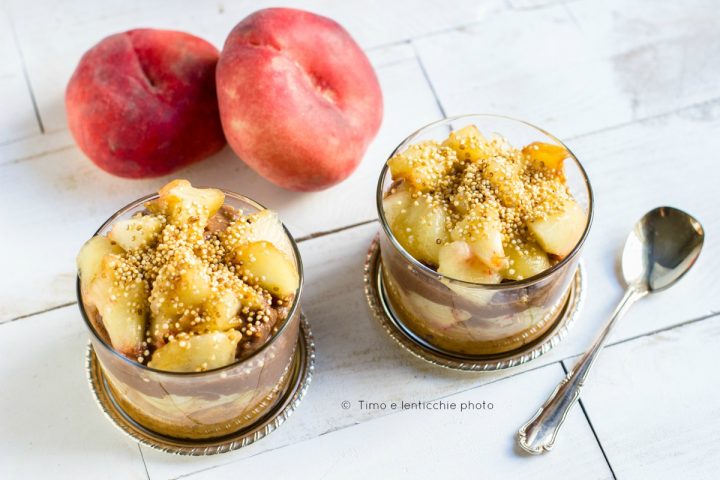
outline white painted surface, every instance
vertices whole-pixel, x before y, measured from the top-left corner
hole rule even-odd
[[[68,150],[77,150],[69,130],[64,129],[52,132],[41,135],[33,135],[12,140],[4,143],[0,143],[0,166],[6,164],[13,164],[27,161]]]
[[[687,209],[702,221],[709,239],[695,269],[674,289],[639,303],[618,326],[612,341],[628,339],[720,311],[718,271],[720,267],[720,216],[715,199],[720,169],[715,153],[720,151],[720,21],[714,1],[658,2],[520,0],[479,2],[330,2],[319,0],[292,3],[336,18],[366,47],[383,86],[386,113],[382,129],[358,170],[346,182],[322,193],[300,195],[279,190],[253,174],[228,150],[176,174],[199,184],[218,186],[246,194],[278,210],[294,234],[299,237],[352,225],[375,217],[374,190],[380,166],[392,149],[410,132],[440,116],[440,106],[448,113],[491,111],[521,116],[565,138],[589,171],[596,197],[595,223],[584,253],[588,293],[582,316],[565,343],[526,368],[494,374],[461,374],[427,366],[397,348],[371,320],[362,291],[362,265],[375,223],[301,242],[307,282],[304,304],[317,338],[318,358],[316,378],[301,407],[281,429],[249,448],[217,457],[181,458],[139,448],[116,432],[95,408],[82,371],[85,333],[74,306],[37,313],[74,300],[74,255],[98,225],[122,205],[156,189],[168,178],[133,182],[104,175],[78,151],[65,127],[63,87],[83,51],[109,33],[140,26],[182,29],[201,35],[219,47],[232,24],[260,5],[256,2],[88,2],[6,1],[0,4],[0,223],[3,234],[0,263],[9,274],[0,278],[0,350],[6,360],[0,368],[0,478],[47,476],[75,478],[131,477],[174,478],[200,471],[198,477],[224,478],[272,465],[278,478],[299,473],[281,469],[301,464],[305,473],[324,468],[328,478],[372,477],[378,467],[393,478],[454,472],[458,477],[543,476],[607,478],[608,470],[581,410],[574,411],[557,452],[540,460],[518,456],[511,449],[512,434],[560,378],[559,361],[582,352],[621,294],[613,264],[627,231],[646,210],[664,203]],[[707,447],[718,427],[718,386],[699,382],[716,374],[709,356],[718,349],[717,316],[688,326],[623,343],[608,350],[584,396],[589,416],[618,478],[659,477],[681,472],[708,479],[718,464],[718,454]],[[503,409],[481,417],[342,410],[342,400],[422,400],[469,396],[495,395]],[[29,87],[36,99],[45,134],[40,134]],[[662,450],[660,456],[642,442],[649,434]],[[622,393],[626,409],[613,409],[613,403]],[[467,468],[471,459],[483,459],[473,471]],[[667,390],[670,376],[678,390]]]
[[[598,2],[584,0],[538,8],[502,12],[484,19],[469,27],[423,38],[414,42],[443,105],[449,115],[471,112],[502,113],[531,121],[564,138],[658,114],[720,96],[720,57],[716,53],[720,47],[720,17],[715,0],[694,0],[689,2],[621,1]]]
[[[446,397],[442,401],[456,404],[456,410],[419,411],[407,410],[350,428],[330,433],[316,439],[251,457],[240,465],[230,464],[191,475],[191,479],[236,479],[239,471],[247,477],[314,479],[412,478],[417,480],[444,478],[480,478],[484,479],[531,478],[553,480],[559,478],[608,479],[612,477],[590,428],[579,409],[570,414],[565,425],[565,444],[558,447],[554,454],[540,457],[520,456],[515,448],[513,434],[518,418],[541,402],[547,385],[560,380],[564,374],[559,365],[555,364],[506,380]],[[493,404],[493,410],[470,410],[472,404],[478,405],[483,402]]]
[[[128,479],[145,479],[145,469],[136,444],[120,434],[104,417],[96,405],[88,386],[84,367],[87,335],[76,308],[73,306],[3,325],[0,334],[0,351],[5,360],[0,363],[0,377],[3,383],[0,392],[0,478],[9,479],[61,478],[74,480],[79,478]]]
[[[720,391],[716,369],[720,340],[720,317],[716,317],[607,348],[598,362],[597,368],[582,396],[589,417],[618,478],[629,479],[673,479],[677,478],[716,479],[720,465],[720,421]]]
[[[714,199],[720,172],[720,167],[711,152],[720,146],[720,101],[706,105],[570,141],[570,146],[587,167],[595,192],[596,207],[593,231],[583,255],[589,272],[590,287],[585,318],[590,324],[609,314],[621,296],[623,288],[616,279],[615,265],[628,232],[645,212],[657,206],[670,205],[686,210],[698,218],[705,228],[706,240],[700,259],[690,272],[672,289],[645,299],[634,307],[613,335],[612,339],[626,338],[668,326],[677,322],[720,312],[720,280],[716,274],[720,266],[720,212]]]
[[[23,68],[19,50],[14,37],[11,20],[0,5],[0,105],[6,114],[0,115],[0,147],[7,142],[39,133],[40,129],[34,112],[31,98],[23,72]]]

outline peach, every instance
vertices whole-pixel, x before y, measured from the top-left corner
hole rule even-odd
[[[215,86],[215,69],[219,53],[215,47],[200,38],[183,32],[149,29],[137,29],[109,36],[98,43],[83,55],[67,87],[65,100],[69,127],[79,147],[96,165],[110,173],[121,177],[140,178],[165,175],[191,163],[199,161],[222,149],[225,143],[219,116]]]
[[[343,27],[330,19],[300,10],[281,8],[271,8],[258,11],[245,18],[231,32],[224,45],[217,68],[217,87],[222,125],[229,144],[238,156],[260,175],[284,188],[301,191],[320,190],[340,182],[352,173],[361,160],[369,143],[377,133],[382,119],[383,102],[379,84],[367,57]]]

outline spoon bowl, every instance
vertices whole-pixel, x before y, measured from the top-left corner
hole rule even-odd
[[[645,214],[637,223],[627,239],[622,255],[621,264],[624,280],[628,287],[646,293],[653,293],[670,287],[687,272],[699,256],[704,240],[704,232],[702,226],[695,218],[681,210],[671,207],[658,207]]]

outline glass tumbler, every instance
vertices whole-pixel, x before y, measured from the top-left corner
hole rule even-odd
[[[201,372],[172,372],[153,369],[123,355],[113,348],[94,310],[84,303],[78,276],[77,291],[80,310],[90,332],[91,343],[111,394],[124,413],[141,426],[155,433],[179,439],[211,439],[234,433],[252,425],[270,411],[280,400],[290,383],[294,356],[298,343],[300,320],[300,297],[303,280],[302,264],[297,246],[289,233],[284,230],[293,248],[294,259],[301,281],[284,323],[278,325],[278,331],[257,351],[248,358],[217,369]],[[116,221],[128,218],[144,209],[143,203],[158,198],[157,193],[140,199],[121,209],[103,224],[94,235],[105,235]],[[225,191],[225,204],[252,214],[265,208],[247,197]]]
[[[384,293],[394,316],[420,342],[443,353],[463,357],[498,355],[517,350],[539,338],[550,328],[561,313],[577,269],[581,251],[591,225],[593,213],[592,191],[587,175],[575,155],[568,148],[569,156],[565,161],[567,183],[577,202],[587,212],[587,222],[579,242],[565,258],[538,275],[518,281],[508,281],[498,284],[477,284],[443,276],[414,258],[406,251],[394,236],[384,214],[382,201],[393,182],[387,165],[382,169],[377,187],[376,201],[381,227],[379,236]],[[556,137],[528,123],[507,117],[486,115],[466,115],[444,119],[428,125],[411,134],[396,147],[391,156],[404,151],[409,145],[427,140],[443,141],[451,131],[474,124],[485,137],[497,133],[518,149],[532,142],[542,142],[564,146]]]

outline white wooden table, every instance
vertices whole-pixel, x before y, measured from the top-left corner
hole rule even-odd
[[[132,182],[112,177],[93,166],[75,147],[66,127],[63,98],[64,87],[82,52],[109,33],[142,26],[187,30],[221,46],[225,35],[245,14],[272,2],[196,2],[1,0],[0,6],[0,228],[2,232],[0,296],[0,478],[272,478],[717,478],[720,461],[720,390],[716,363],[720,349],[720,213],[717,196],[720,168],[720,7],[716,0],[672,2],[644,0],[370,1],[355,0],[290,2],[341,21],[368,52],[383,86],[386,110],[383,126],[359,169],[341,185],[317,194],[295,194],[273,187],[245,167],[229,150],[177,174],[198,183],[242,192],[278,210],[300,243],[307,274],[304,306],[316,335],[318,361],[312,387],[298,410],[282,428],[249,448],[216,457],[188,458],[158,453],[126,439],[100,414],[87,387],[83,365],[87,335],[74,301],[75,253],[102,220],[122,205],[161,186],[168,178]],[[597,196],[596,219],[584,256],[589,293],[579,321],[562,345],[528,366],[496,374],[454,373],[426,365],[397,348],[370,318],[363,293],[361,269],[368,244],[377,229],[373,198],[378,170],[394,146],[410,131],[444,115],[477,112],[503,113],[527,119],[566,140],[587,168]],[[627,231],[645,211],[663,203],[686,209],[703,221],[708,239],[698,264],[676,288],[640,303],[617,328],[553,453],[540,457],[522,457],[514,446],[514,434],[572,364],[622,294],[613,265]],[[493,402],[494,409],[469,412],[398,412],[359,409],[359,400],[379,402],[431,400]]]

